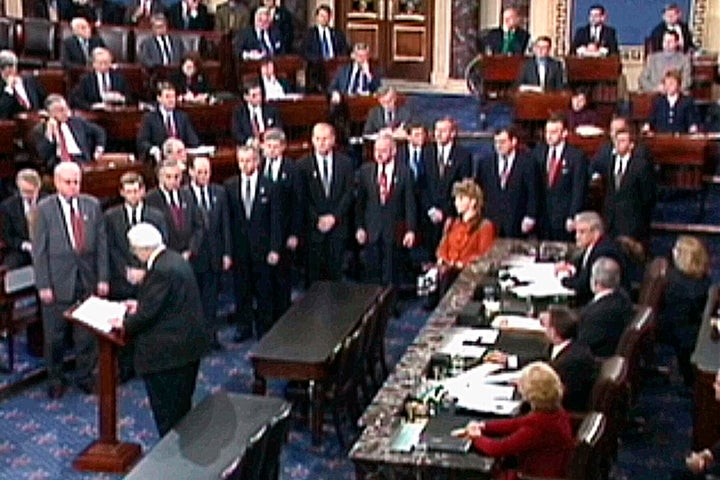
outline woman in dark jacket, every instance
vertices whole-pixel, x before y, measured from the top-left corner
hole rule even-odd
[[[200,103],[208,103],[212,89],[202,69],[202,60],[200,56],[197,52],[189,52],[182,59],[179,70],[173,72],[170,79],[177,90],[178,98],[181,102]]]

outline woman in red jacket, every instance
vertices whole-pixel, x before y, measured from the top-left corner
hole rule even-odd
[[[522,417],[484,422],[470,422],[463,433],[472,439],[473,445],[480,452],[493,457],[515,456],[518,460],[518,471],[528,475],[551,477],[563,477],[574,445],[570,416],[561,406],[563,394],[563,386],[556,372],[545,362],[534,362],[523,368],[518,384],[518,388],[522,398],[530,404],[532,412]],[[517,472],[509,471],[502,478],[517,479]]]

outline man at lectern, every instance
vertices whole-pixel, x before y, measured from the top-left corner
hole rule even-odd
[[[147,272],[140,286],[137,301],[127,301],[128,313],[124,319],[116,322],[115,327],[124,327],[126,335],[134,341],[135,347],[134,363],[136,372],[143,378],[158,431],[161,437],[171,429],[190,411],[201,357],[210,349],[211,337],[206,326],[198,287],[191,265],[178,253],[165,247],[160,230],[148,223],[139,223],[131,228],[127,235],[132,251],[139,260],[146,264]]]

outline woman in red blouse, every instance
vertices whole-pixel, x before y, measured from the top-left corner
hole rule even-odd
[[[478,451],[493,457],[515,456],[518,460],[518,471],[528,475],[551,477],[563,477],[574,445],[570,415],[562,408],[563,386],[556,372],[545,362],[534,362],[523,368],[518,384],[518,388],[522,398],[530,404],[532,412],[522,417],[484,422],[469,422],[463,434],[472,439],[473,445]],[[517,479],[517,471],[508,471],[502,478]]]

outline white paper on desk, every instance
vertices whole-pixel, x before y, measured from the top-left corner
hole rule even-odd
[[[457,406],[466,409],[475,411],[496,413],[503,415],[507,415],[513,412],[519,406],[520,402],[512,399],[515,391],[515,386],[496,385],[480,383],[469,385],[463,389],[458,389],[450,394],[457,399]]]
[[[555,267],[554,263],[544,262],[533,263],[516,266],[509,269],[508,270],[509,275],[516,278],[519,282],[542,283],[555,278]]]
[[[539,320],[535,318],[517,315],[498,315],[493,321],[491,325],[495,328],[502,329],[520,330],[536,332],[544,332],[545,328],[541,324]]]
[[[121,302],[115,302],[103,299],[96,296],[91,296],[75,309],[72,316],[76,319],[102,332],[108,333],[113,329],[110,321],[114,319],[123,318],[126,312],[126,305]]]
[[[535,256],[515,254],[516,255],[511,255],[502,262],[503,265],[509,267],[520,267],[536,263],[536,258]]]
[[[484,379],[484,383],[513,383],[519,380],[521,375],[521,370],[512,370],[514,371],[509,371],[488,375]]]
[[[497,415],[508,416],[516,415],[519,411],[522,402],[515,400],[490,400],[486,398],[474,398],[468,397],[456,402],[457,407],[477,412],[483,412],[492,413]]]
[[[566,297],[575,295],[574,291],[565,287],[553,277],[553,278],[547,281],[548,282],[533,283],[529,285],[522,285],[511,288],[511,292],[520,298],[542,298],[559,296]]]
[[[442,380],[440,383],[447,391],[460,393],[474,384],[482,384],[484,379],[486,376],[503,368],[501,365],[487,362],[479,365],[460,374],[460,375]]]
[[[203,155],[214,156],[216,149],[216,147],[212,145],[202,145],[197,147],[187,149],[187,153],[191,155]]]

